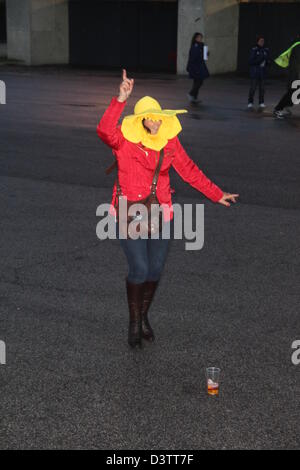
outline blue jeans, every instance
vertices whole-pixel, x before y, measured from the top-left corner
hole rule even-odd
[[[122,248],[127,258],[129,270],[127,278],[129,282],[138,284],[147,281],[158,281],[160,277],[167,257],[170,239],[140,239],[134,240],[129,238],[127,239],[119,239]],[[116,223],[117,237],[118,238],[119,227]]]

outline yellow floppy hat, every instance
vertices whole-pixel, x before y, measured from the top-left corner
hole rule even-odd
[[[168,140],[174,138],[182,129],[181,124],[175,114],[187,113],[187,110],[176,110],[162,109],[158,101],[146,95],[137,102],[134,108],[134,114],[124,117],[121,127],[121,131],[125,138],[131,142],[136,143],[140,142],[147,147],[159,151],[167,144]],[[147,118],[154,120],[161,120],[162,123],[157,134],[153,135],[144,128],[142,121]]]

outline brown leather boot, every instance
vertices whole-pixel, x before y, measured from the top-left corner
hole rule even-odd
[[[142,346],[142,326],[141,315],[142,295],[144,286],[143,283],[138,284],[130,283],[126,278],[126,286],[129,314],[128,342],[131,347]]]
[[[142,336],[145,340],[150,341],[154,341],[155,338],[153,330],[149,322],[148,317],[148,312],[155,292],[158,285],[159,281],[145,281],[144,284],[143,299],[141,312],[142,322]]]

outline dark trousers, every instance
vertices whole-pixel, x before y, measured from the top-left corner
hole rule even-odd
[[[197,99],[199,91],[203,83],[203,80],[201,79],[193,79],[193,85],[191,91],[188,93],[192,96],[196,99]]]
[[[288,90],[281,99],[280,101],[275,108],[276,111],[282,111],[284,108],[293,106],[292,97],[292,96],[295,91],[295,89],[292,89],[290,86]]]
[[[135,240],[129,238],[127,239],[120,239],[118,234],[119,230],[118,222],[116,225],[117,236],[127,259],[129,270],[127,278],[129,282],[138,284],[147,281],[158,281],[161,275],[167,257],[170,239],[143,239],[139,238]],[[167,223],[173,224],[172,221]]]
[[[262,78],[259,78],[255,79],[251,79],[251,83],[249,93],[248,103],[252,103],[254,102],[254,98],[257,87],[259,87],[259,104],[265,103],[264,102],[265,86],[264,79]]]

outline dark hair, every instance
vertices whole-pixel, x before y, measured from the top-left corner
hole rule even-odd
[[[192,38],[191,44],[190,48],[191,47],[195,44],[196,40],[196,37],[200,35],[201,36],[203,37],[203,34],[199,32],[198,32],[194,33],[194,34]]]
[[[142,124],[145,129],[148,133],[152,133],[151,132],[147,127],[147,125],[146,127],[144,123],[145,119],[145,117],[142,121]]]
[[[260,34],[259,33],[256,37],[256,42],[259,43],[257,42],[261,39],[265,40],[265,39],[264,35]]]

